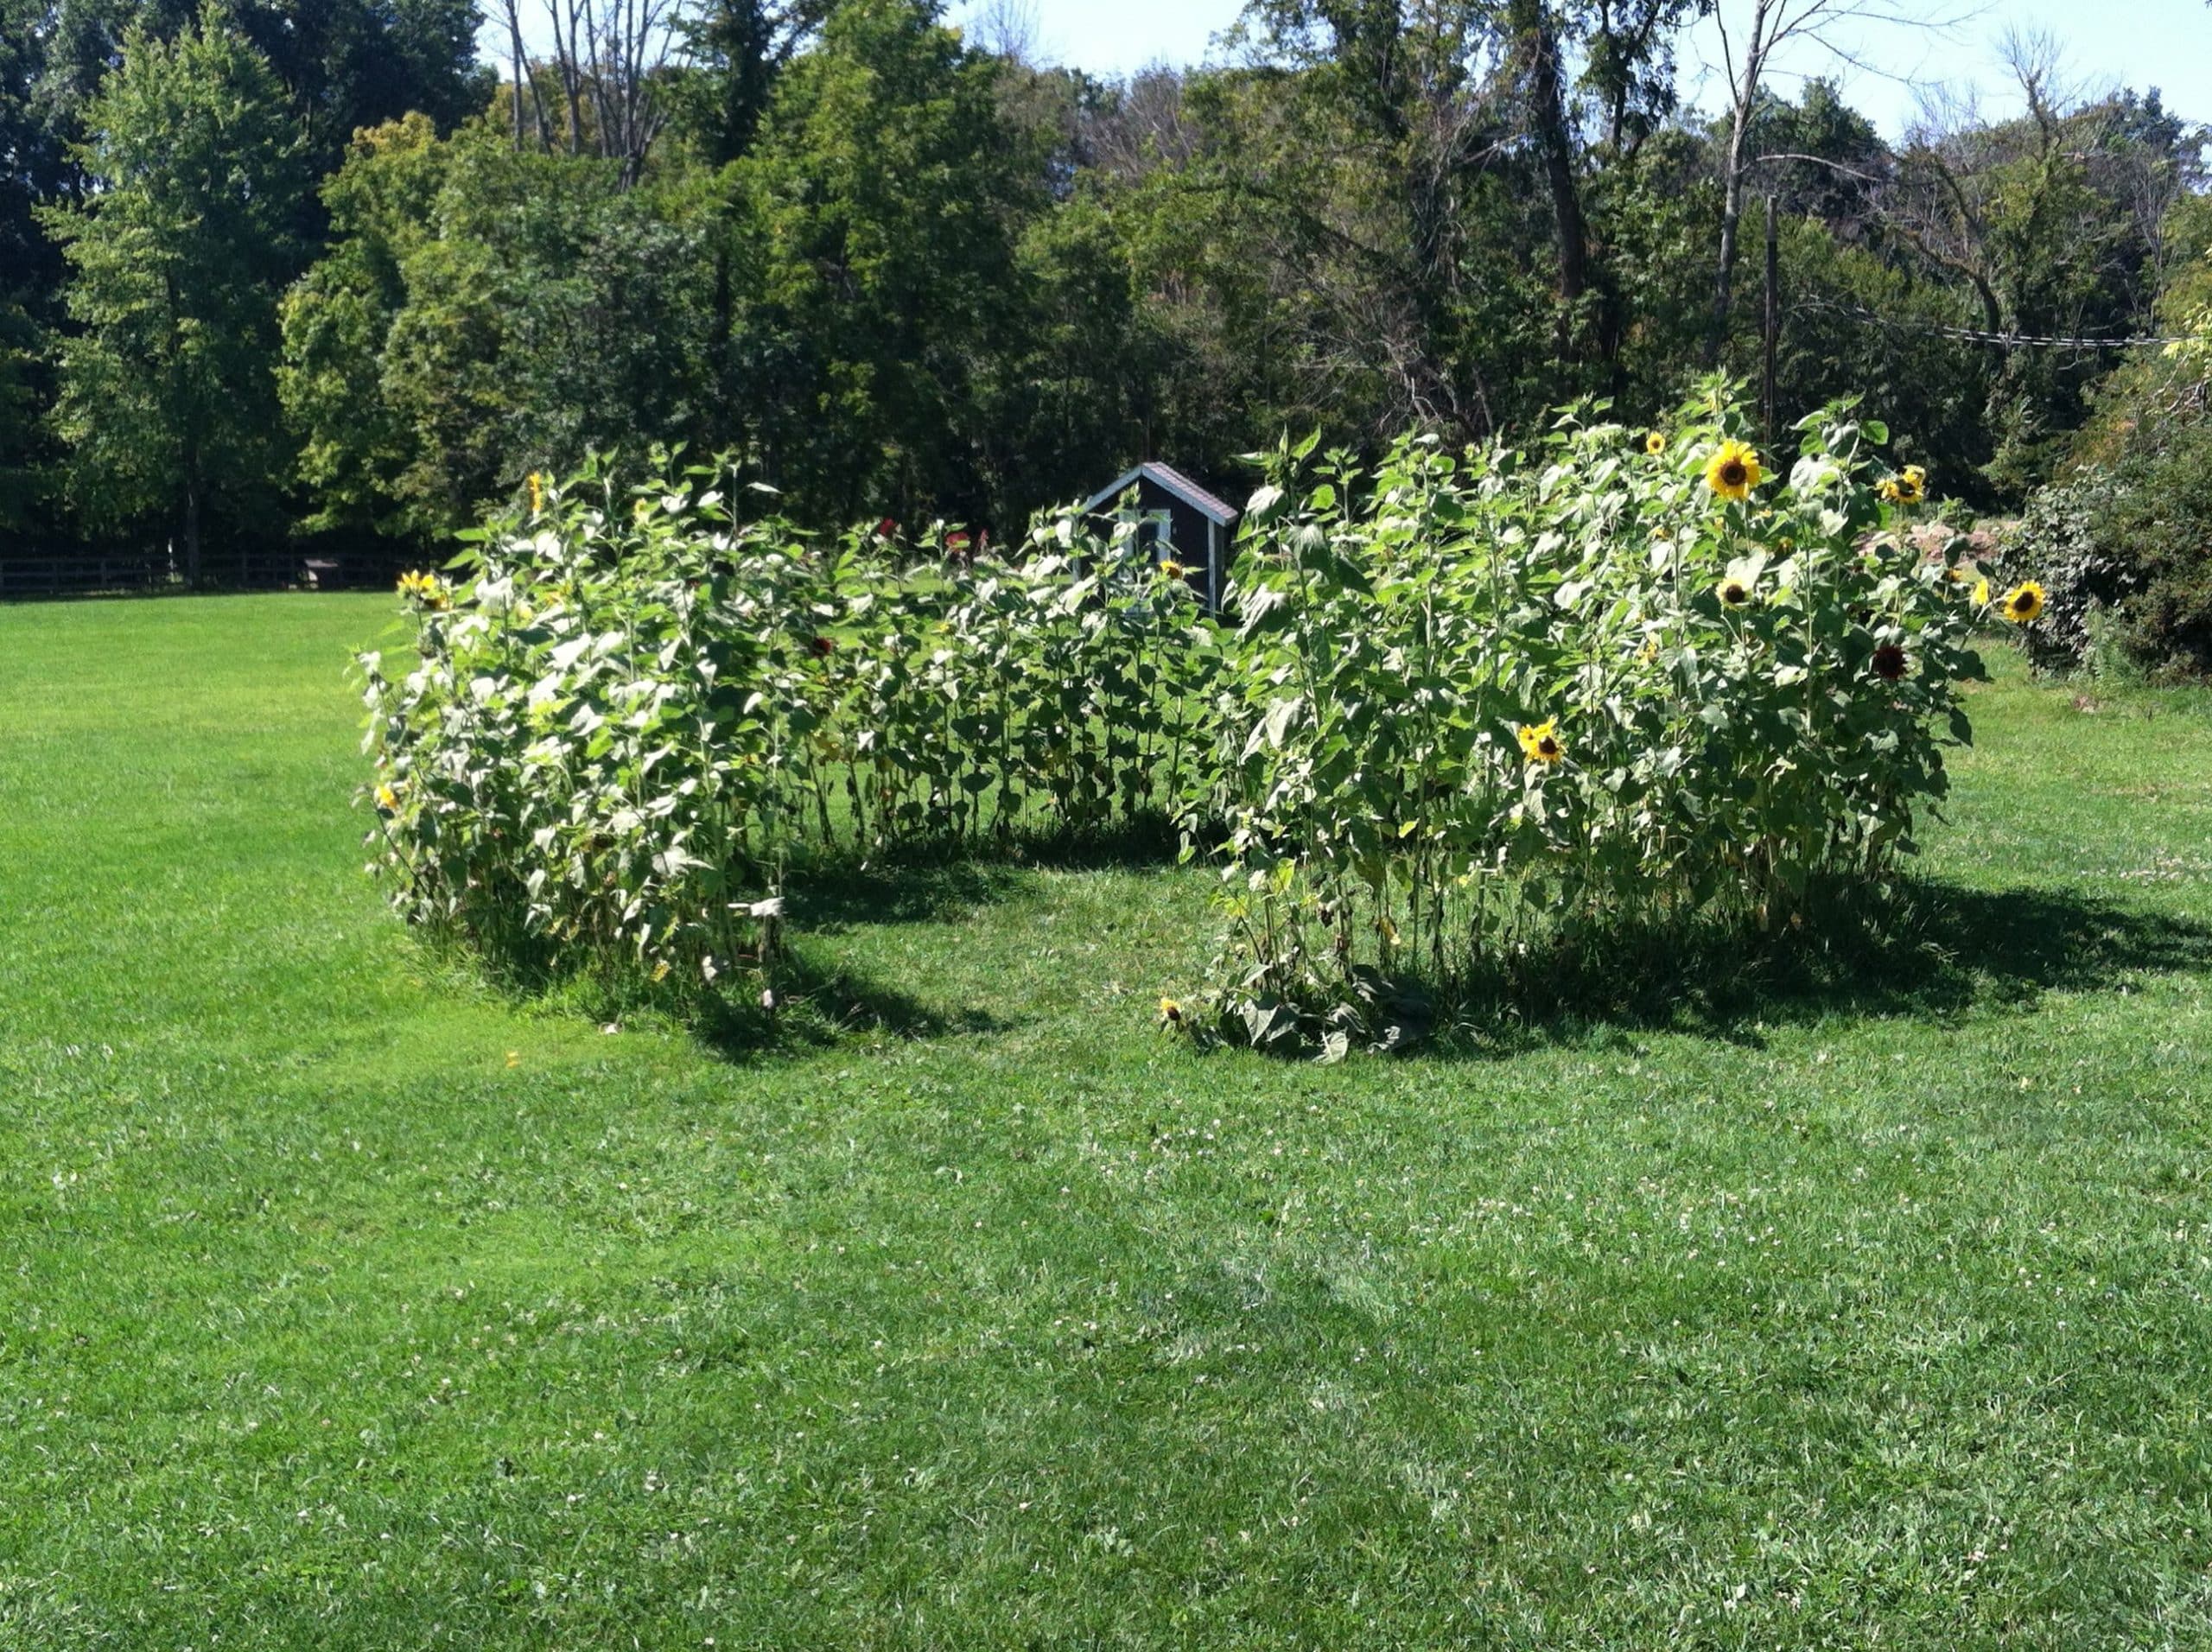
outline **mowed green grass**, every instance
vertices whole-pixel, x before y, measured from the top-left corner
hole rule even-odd
[[[1678,1026],[1561,1023],[1452,1053],[1319,1068],[1189,1052],[1151,1030],[1153,1000],[1193,980],[1211,947],[1204,874],[1127,867],[897,873],[801,904],[807,962],[887,1022],[748,1054],[503,1001],[418,951],[363,876],[348,647],[387,628],[386,598],[276,597],[0,609],[0,1648],[2169,1648],[2212,1642],[2212,699],[2138,694],[2090,706],[2010,674],[1973,700],[1981,738],[1925,860],[1956,920],[1844,983]]]

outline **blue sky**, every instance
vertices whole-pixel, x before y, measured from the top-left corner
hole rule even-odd
[[[1960,0],[1949,15],[1978,6],[1978,14],[1942,35],[1896,26],[1859,25],[1845,43],[1855,58],[1885,66],[1883,73],[1845,65],[1818,51],[1797,50],[1781,63],[1777,83],[1786,89],[1804,73],[1830,73],[1844,83],[1849,99],[1894,137],[1912,116],[1917,89],[1941,82],[1958,93],[1978,88],[1985,112],[1997,115],[2018,109],[1997,47],[2006,27],[2047,33],[2060,43],[2062,74],[2091,92],[2119,86],[2162,88],[2168,105],[2196,120],[2212,121],[2212,10],[2201,0]],[[1190,64],[1209,57],[1212,37],[1235,20],[1241,0],[1027,0],[1039,57],[1103,73],[1123,73],[1155,61]],[[1710,24],[1694,30],[1684,48],[1681,80],[1685,96],[1714,107],[1722,98],[1719,79],[1701,73],[1700,63],[1719,61]],[[965,0],[950,7],[951,20],[972,25],[995,0]],[[1745,0],[1722,0],[1729,13],[1742,16]],[[1929,11],[1947,10],[1932,0]]]

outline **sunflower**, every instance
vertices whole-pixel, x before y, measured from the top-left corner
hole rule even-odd
[[[1554,719],[1548,719],[1540,724],[1520,726],[1516,732],[1527,761],[1548,765],[1557,764],[1564,757],[1564,747],[1556,733]]]
[[[1872,654],[1872,664],[1875,674],[1885,682],[1894,683],[1900,681],[1905,674],[1908,662],[1905,649],[1895,643],[1885,643],[1878,646]]]
[[[1991,588],[1987,577],[1984,576],[1977,580],[1972,594],[1972,600],[1977,607],[1986,607],[1991,600]]]
[[[527,478],[531,503],[531,511],[534,516],[543,511],[543,491],[540,473],[534,471]]]
[[[810,645],[812,652],[818,658],[826,658],[833,652],[835,646],[834,641],[827,637],[817,635],[812,639]]]
[[[1186,571],[1183,564],[1173,559],[1162,560],[1160,565],[1160,574],[1170,580],[1179,580],[1185,578]]]
[[[1655,430],[1648,435],[1644,442],[1644,448],[1647,454],[1655,456],[1662,454],[1667,447],[1667,440],[1663,434]]]
[[[435,574],[417,571],[404,573],[399,578],[397,588],[401,594],[412,597],[435,609],[443,610],[450,606],[451,588]]]
[[[1736,608],[1746,606],[1751,600],[1751,588],[1742,579],[1732,577],[1723,581],[1716,589],[1720,600],[1726,607]]]
[[[1181,1006],[1174,1000],[1164,995],[1159,1001],[1160,1017],[1163,1023],[1179,1022],[1182,1016]]]
[[[2037,581],[2026,581],[2017,587],[2004,598],[2003,611],[2005,619],[2016,624],[2024,626],[2035,620],[2044,610],[2045,597],[2044,588]]]
[[[399,797],[396,790],[390,783],[379,783],[375,789],[375,804],[378,810],[388,813],[396,811],[399,805]]]
[[[1723,442],[1708,461],[1704,476],[1710,490],[1723,498],[1741,501],[1748,499],[1751,490],[1762,480],[1763,473],[1754,448],[1732,438]]]

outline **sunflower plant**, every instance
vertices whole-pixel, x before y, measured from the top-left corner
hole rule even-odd
[[[785,928],[785,880],[795,867],[911,847],[980,852],[1020,836],[1099,835],[1162,810],[1190,785],[1196,720],[1213,667],[1190,588],[1153,573],[1132,520],[1102,536],[1069,512],[1043,521],[1017,561],[976,553],[939,524],[908,544],[870,530],[817,540],[770,513],[746,519],[738,507],[770,502],[712,467],[674,470],[628,487],[597,464],[565,480],[533,476],[526,503],[490,519],[448,570],[403,580],[413,663],[389,673],[380,651],[359,657],[367,706],[372,863],[405,918],[525,974],[584,969],[705,986],[772,969]]]
[[[1972,637],[1983,613],[1951,560],[1905,549],[1893,536],[1877,455],[1887,432],[1841,404],[1802,423],[1786,473],[1751,442],[1739,413],[1709,392],[1681,409],[1667,442],[1638,442],[1588,407],[1570,412],[1532,452],[1496,446],[1453,453],[1426,436],[1401,441],[1373,470],[1287,445],[1268,457],[1268,480],[1249,507],[1230,600],[1236,629],[1219,678],[1211,806],[1224,822],[1224,939],[1209,997],[1185,999],[1179,1028],[1269,1047],[1396,1046],[1452,997],[1602,931],[1714,919],[1753,929],[1805,922],[1822,886],[1883,878],[1912,847],[1915,823],[1945,794],[1944,748],[1972,734],[1955,685],[1982,675]]]

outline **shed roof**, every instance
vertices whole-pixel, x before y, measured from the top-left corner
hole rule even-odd
[[[1240,512],[1168,465],[1155,461],[1146,461],[1138,465],[1085,501],[1083,509],[1086,513],[1115,499],[1140,479],[1148,479],[1214,522],[1225,526],[1233,523]]]

